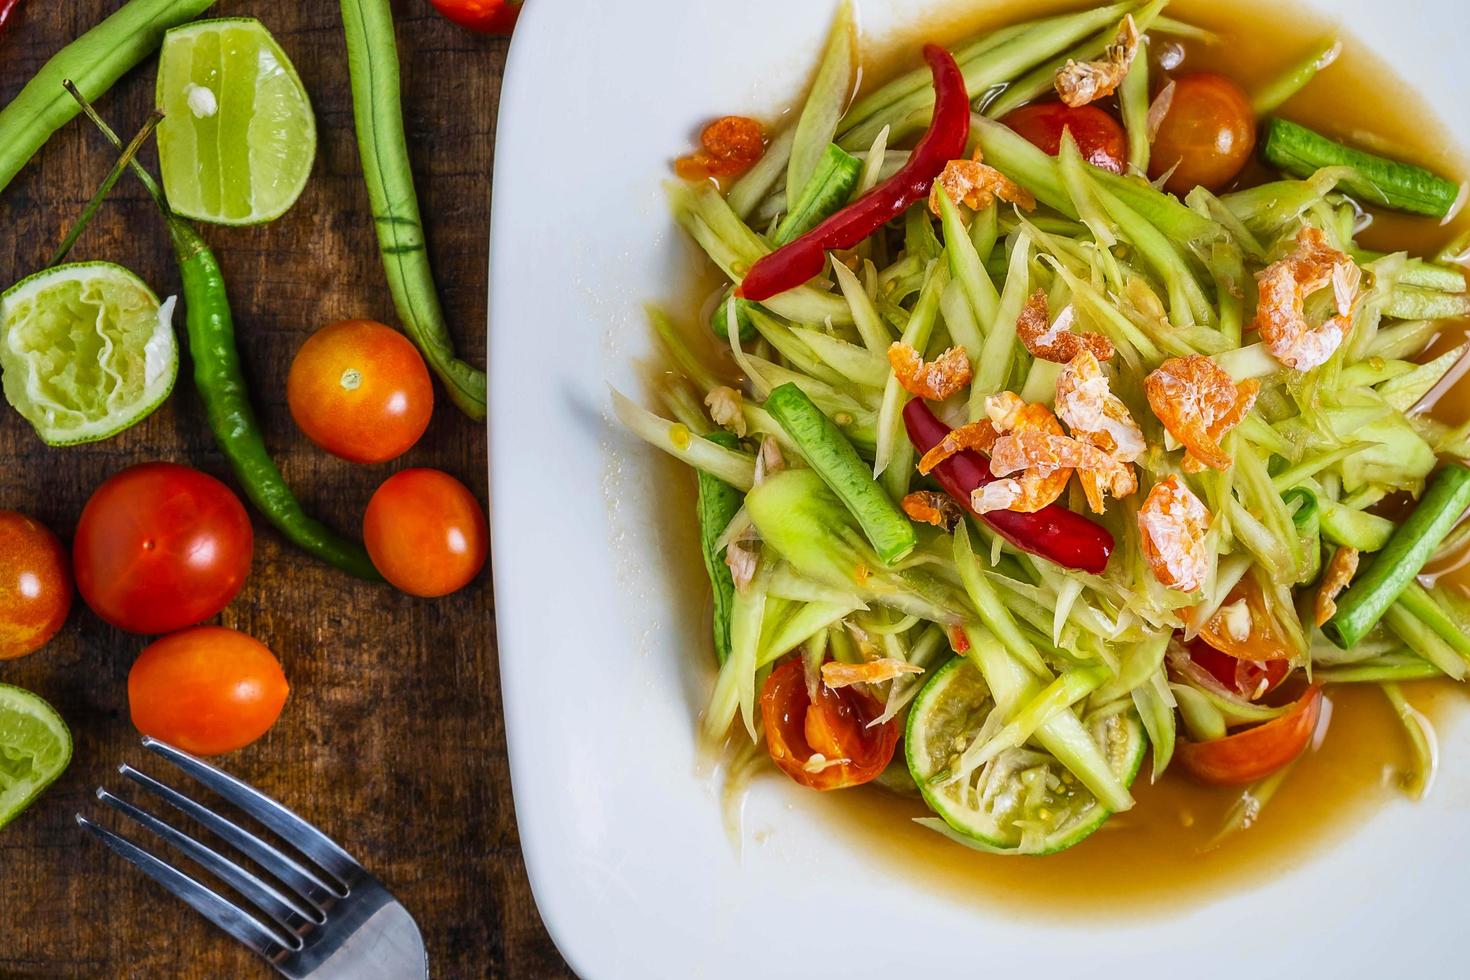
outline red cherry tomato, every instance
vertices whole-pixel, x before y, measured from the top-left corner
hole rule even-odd
[[[1063,130],[1070,130],[1084,159],[1098,167],[1120,174],[1124,172],[1126,156],[1126,137],[1122,126],[1108,113],[1092,105],[1073,108],[1059,102],[1042,102],[1022,106],[1003,117],[1000,121],[1045,152],[1054,156],[1060,152]]]
[[[1175,168],[1163,187],[1181,196],[1197,186],[1219,191],[1235,179],[1251,156],[1256,140],[1256,119],[1248,97],[1240,87],[1227,77],[1215,73],[1201,72],[1175,78],[1172,100],[1160,124],[1151,148],[1149,174],[1154,179]]]
[[[1268,722],[1222,738],[1200,743],[1181,741],[1176,748],[1176,757],[1192,775],[1204,782],[1220,785],[1236,785],[1256,781],[1280,769],[1294,760],[1306,749],[1316,729],[1322,706],[1322,687],[1319,683],[1309,688],[1288,712]]]
[[[73,596],[72,579],[66,553],[61,543],[51,531],[33,519],[14,511],[0,510],[0,660],[19,658],[40,649],[59,631],[69,613]]]
[[[248,635],[221,627],[200,627],[172,634],[146,647],[132,666],[128,679],[128,696],[132,722],[143,733],[199,755],[216,755],[240,748],[260,738],[278,719],[290,690],[278,659],[267,647]]]
[[[457,24],[480,33],[507,35],[512,32],[523,5],[523,0],[430,0],[443,16]]]
[[[1202,628],[1197,639],[1189,645],[1191,659],[1228,689],[1251,700],[1258,699],[1279,685],[1290,672],[1290,662],[1294,653],[1282,637],[1282,631],[1271,614],[1259,585],[1253,577],[1247,576],[1231,590],[1219,610]],[[1243,638],[1237,638],[1232,628],[1232,614],[1226,612],[1243,600],[1249,615],[1249,628]]]
[[[1217,650],[1201,639],[1197,638],[1187,645],[1191,661],[1208,673],[1226,689],[1246,699],[1257,700],[1280,685],[1291,672],[1288,660],[1278,659],[1259,661],[1239,659]]]
[[[75,536],[73,552],[77,589],[93,611],[112,625],[134,633],[159,634],[194,625],[217,614],[237,596],[250,570],[254,535],[248,515],[237,497],[221,482],[197,470],[168,462],[138,465],[116,474],[97,489],[83,510]]]
[[[488,524],[478,501],[461,482],[438,470],[419,468],[400,471],[382,484],[371,499],[364,518],[364,542],[377,570],[392,584],[406,593],[423,597],[437,597],[457,591],[474,579],[485,563],[488,550]]]
[[[287,380],[287,399],[292,416],[309,439],[328,452],[354,463],[382,463],[400,456],[416,443],[428,426],[433,408],[433,389],[427,369],[419,352],[404,335],[380,323],[366,320],[346,320],[324,327],[306,341],[293,361]]]
[[[892,760],[899,733],[894,719],[872,728],[868,724],[882,713],[882,704],[853,687],[833,689],[819,683],[815,701],[809,697],[803,664],[794,658],[776,668],[763,685],[760,704],[769,753],[774,763],[796,782],[817,790],[832,790],[863,784],[877,777]],[[849,760],[808,770],[807,764],[818,753],[826,760]]]

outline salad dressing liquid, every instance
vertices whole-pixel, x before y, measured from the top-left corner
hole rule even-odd
[[[1185,909],[1206,896],[1301,865],[1381,806],[1413,806],[1398,784],[1409,757],[1406,735],[1376,685],[1340,685],[1329,688],[1330,716],[1318,744],[1304,755],[1250,827],[1216,839],[1243,790],[1203,786],[1172,770],[1159,784],[1151,784],[1148,758],[1133,788],[1137,807],[1112,818],[1096,834],[1070,850],[1038,860],[969,852],[910,819],[931,815],[921,802],[873,786],[831,794],[801,793],[803,816],[850,835],[855,846],[875,861],[888,861],[907,878],[917,874],[963,901],[1016,910],[1106,919],[1147,909],[1156,914]],[[1279,111],[1293,120],[1451,175],[1470,177],[1470,168],[1428,113],[1415,111],[1418,97],[1362,44],[1348,37],[1337,63]],[[1184,53],[1177,71],[1210,70],[1228,74],[1249,91],[1301,56],[1335,26],[1330,21],[1261,0],[1173,0],[1167,13],[1223,35],[1219,45],[1165,37]],[[866,86],[918,65],[923,41],[956,42],[1009,22],[1079,7],[1063,0],[1034,0],[1026,3],[982,3],[940,12],[872,45],[862,69]],[[1426,218],[1378,214],[1360,240],[1366,248],[1431,255],[1470,224],[1470,207],[1446,227]],[[1435,723],[1441,738],[1455,728],[1467,692],[1451,682],[1420,682],[1404,686],[1411,703]],[[1441,396],[1433,413],[1452,425],[1470,418],[1470,379],[1464,379]],[[678,576],[695,608],[709,605],[696,543],[690,539],[688,573]],[[713,279],[687,294],[684,322],[693,323],[717,283]],[[670,459],[664,473],[676,485],[694,485],[681,465]],[[1465,562],[1445,579],[1470,592],[1470,561]],[[1443,334],[1435,353],[1462,341],[1469,323]],[[722,359],[707,329],[690,338],[702,350]],[[694,527],[691,490],[677,507]],[[1243,177],[1247,182],[1266,178],[1262,168]],[[664,509],[664,521],[685,518]]]

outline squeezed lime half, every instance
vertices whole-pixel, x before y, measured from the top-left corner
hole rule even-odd
[[[155,98],[164,115],[157,134],[163,182],[172,209],[182,215],[210,223],[237,225],[264,223],[280,216],[293,205],[308,181],[316,153],[316,126],[309,98],[289,58],[259,21],[249,18],[203,20],[172,29],[164,36]]]
[[[149,415],[170,394],[178,372],[178,345],[171,323],[174,299],[163,303],[134,273],[112,263],[92,262],[58,266],[27,278],[0,295],[0,366],[6,398],[49,445],[69,445],[106,439]]]
[[[44,789],[66,770],[72,756],[72,739],[68,728],[53,708],[39,697],[18,687],[0,684],[0,829],[28,807]]]

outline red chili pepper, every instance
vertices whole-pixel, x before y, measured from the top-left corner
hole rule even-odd
[[[1068,568],[1099,574],[1104,570],[1114,544],[1113,536],[1102,526],[1057,504],[1051,504],[1035,512],[993,511],[975,515],[1017,547]],[[970,500],[972,491],[994,480],[985,456],[971,450],[965,450],[950,457],[936,466],[932,473],[950,495],[973,513]],[[923,400],[914,398],[904,408],[903,417],[910,440],[921,455],[937,446],[951,430],[935,416]]]
[[[736,291],[736,296],[757,302],[794,288],[821,274],[828,250],[851,248],[917,202],[927,199],[933,182],[949,161],[962,157],[969,138],[970,108],[964,77],[950,52],[932,43],[924,47],[924,54],[934,76],[935,102],[931,125],[902,168],[887,180],[804,235],[755,262]]]
[[[20,0],[0,0],[0,32],[4,29],[16,8],[20,5]]]

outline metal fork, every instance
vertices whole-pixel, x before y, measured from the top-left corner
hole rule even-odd
[[[77,822],[114,851],[293,980],[408,980],[428,977],[427,957],[420,932],[405,908],[346,851],[308,822],[245,783],[164,742],[145,737],[142,744],[274,832],[307,860],[301,861],[172,788],[124,763],[119,772],[208,829],[214,836],[235,848],[276,880],[274,885],[153,815],[99,787],[97,799],[140,824],[210,872],[254,907],[254,914],[137,845],[77,813]]]

